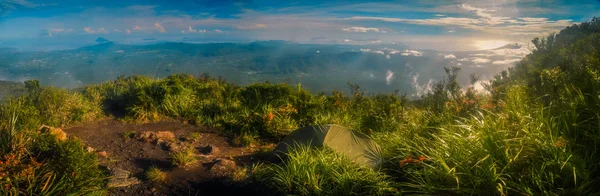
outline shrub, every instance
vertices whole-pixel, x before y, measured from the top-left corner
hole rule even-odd
[[[98,167],[95,155],[86,152],[81,142],[71,138],[63,142],[56,139],[55,136],[47,134],[39,135],[35,132],[29,132],[16,129],[16,113],[13,109],[13,118],[8,120],[0,119],[3,121],[8,121],[8,126],[0,128],[0,149],[2,152],[0,158],[0,194],[5,195],[17,195],[21,194],[30,195],[62,195],[85,194],[103,194],[106,177],[105,173]]]

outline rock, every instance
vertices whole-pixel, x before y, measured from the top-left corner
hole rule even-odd
[[[87,152],[90,153],[95,152],[95,149],[91,147],[88,146],[86,149]]]
[[[109,188],[116,187],[125,187],[141,183],[142,182],[138,179],[134,177],[129,177],[130,173],[129,171],[124,170],[116,168],[115,169],[111,169],[111,177],[107,185]]]
[[[216,176],[223,177],[221,176],[226,176],[236,171],[237,165],[233,160],[219,158],[214,160],[214,164],[210,169],[211,173]]]
[[[217,147],[212,145],[209,145],[207,146],[202,149],[202,153],[207,154],[218,154],[220,152],[218,148]]]
[[[171,141],[174,141],[176,138],[173,132],[169,131],[160,131],[156,133],[156,137],[159,139]]]
[[[153,144],[157,145],[162,144],[164,144],[166,141],[160,138],[157,138],[157,139],[153,141]]]
[[[104,158],[108,158],[108,153],[105,151],[99,151],[101,152],[97,152],[97,155]]]
[[[210,162],[210,160],[213,160],[213,156],[211,155],[198,155],[198,159],[202,162]]]
[[[168,131],[160,131],[155,133],[155,132],[146,131],[144,132],[138,133],[135,138],[141,141],[148,142],[156,144],[160,144],[166,141],[175,141],[175,136],[172,132]]]
[[[38,130],[42,133],[48,133],[52,135],[55,135],[59,141],[63,141],[67,140],[67,135],[62,129],[48,126],[46,125],[42,125]]]
[[[154,133],[149,131],[145,131],[145,132],[138,133],[135,138],[141,141],[148,142],[153,142],[156,138]]]
[[[179,144],[175,142],[166,142],[165,144],[164,142],[164,146],[168,151],[172,152],[176,152],[181,150],[182,149],[182,145]]]

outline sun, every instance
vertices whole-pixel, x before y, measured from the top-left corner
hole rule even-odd
[[[475,41],[474,45],[477,49],[482,50],[486,50],[498,48],[506,45],[510,43],[510,42],[502,40],[478,40],[480,41]]]

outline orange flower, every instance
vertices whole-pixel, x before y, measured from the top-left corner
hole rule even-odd
[[[268,122],[272,121],[274,117],[274,114],[271,112],[270,112],[265,116],[267,117],[265,117]]]
[[[419,159],[413,159],[411,155],[410,154],[407,158],[403,159],[400,163],[400,167],[402,167],[408,164],[414,163],[417,164],[422,164],[423,161],[429,160],[428,158],[422,155],[417,158]]]
[[[400,167],[404,167],[402,166],[412,163],[420,163],[420,161],[416,159],[413,159],[412,156],[409,155],[407,158],[403,159],[400,163]]]

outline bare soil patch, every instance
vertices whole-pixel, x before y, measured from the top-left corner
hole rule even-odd
[[[220,179],[234,171],[234,168],[221,168],[225,166],[243,167],[252,163],[252,155],[258,148],[236,147],[231,145],[228,138],[208,128],[186,124],[175,120],[169,119],[154,123],[137,124],[124,122],[114,119],[105,119],[97,121],[78,125],[63,129],[68,135],[77,137],[84,141],[87,146],[91,147],[97,152],[106,152],[107,157],[99,156],[102,166],[108,169],[115,168],[126,170],[143,182],[132,186],[111,189],[111,195],[227,195],[236,194],[253,195],[253,191],[243,189],[229,183],[220,183]],[[170,161],[174,143],[181,145],[188,145],[195,149],[198,159],[194,164],[181,168],[173,167]],[[162,141],[162,143],[144,141],[136,138],[142,132],[160,132],[164,134],[167,130],[175,135],[175,141]],[[145,179],[144,172],[151,167],[158,167],[167,173],[167,182],[160,185],[152,183]],[[192,135],[195,140],[190,139]]]

